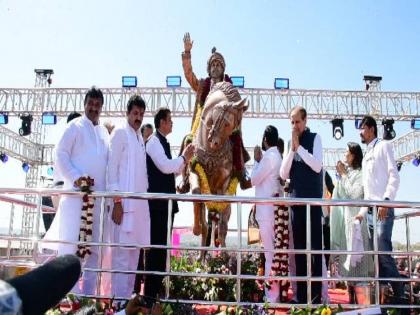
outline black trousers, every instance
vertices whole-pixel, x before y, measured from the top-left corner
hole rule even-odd
[[[306,249],[306,223],[307,219],[306,214],[306,206],[292,206],[292,222],[294,245],[295,249]],[[320,206],[311,206],[311,249],[316,250],[322,250],[322,225],[321,221],[322,211]],[[295,254],[296,270],[296,276],[307,276],[307,258],[305,254]],[[312,276],[317,277],[322,277],[322,255],[311,255],[312,260],[311,264],[312,272]],[[322,281],[317,281],[312,283],[311,288],[311,297],[313,303],[321,303]],[[299,281],[297,283],[297,294],[298,302],[304,304],[308,303],[307,298],[307,282]]]
[[[167,235],[168,213],[167,209],[150,209],[151,237],[151,245],[166,245],[167,241]],[[160,271],[164,272],[166,268],[166,261],[167,251],[163,249],[150,249],[146,258],[146,271]],[[164,277],[159,275],[147,275],[145,279],[144,295],[154,298],[163,293],[163,286],[162,282]],[[174,214],[172,214],[172,223],[174,218]]]

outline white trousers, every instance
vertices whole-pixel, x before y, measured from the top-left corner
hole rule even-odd
[[[112,247],[112,269],[116,269],[136,272],[137,268],[140,250],[131,248],[122,248]],[[122,297],[129,298],[134,290],[135,274],[119,273],[113,273],[112,276],[111,286],[112,294],[116,297]],[[120,226],[114,225],[113,237],[114,236],[113,242],[118,243],[129,243],[133,244],[136,240],[129,241],[131,238],[129,233],[120,231]]]
[[[259,225],[261,239],[265,250],[273,250],[275,243],[274,226],[274,222],[270,220],[257,220]],[[270,289],[265,289],[265,294],[268,302],[273,303],[278,303],[280,299],[279,298],[279,284],[277,281],[272,283]],[[265,277],[270,275],[274,253],[272,252],[264,252],[265,260]]]

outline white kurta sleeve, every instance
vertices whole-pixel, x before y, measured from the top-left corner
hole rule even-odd
[[[72,184],[83,175],[80,170],[79,170],[73,165],[71,157],[73,148],[76,144],[78,129],[75,124],[71,124],[66,128],[62,137],[57,145],[56,154],[56,163],[64,179]]]
[[[258,185],[265,180],[272,170],[271,161],[267,156],[263,156],[259,163],[255,161],[253,169],[251,175],[251,180],[252,186],[254,186]]]
[[[126,145],[127,139],[126,131],[123,129],[115,129],[111,136],[109,147],[108,166],[108,189],[106,190],[113,191],[117,191],[122,189],[119,186],[119,179],[121,175],[119,172],[120,167],[120,163],[126,163],[126,161],[122,161],[124,149]]]
[[[290,177],[290,171],[292,164],[295,152],[294,153],[291,149],[286,156],[281,166],[280,171],[280,177],[284,180],[289,179]]]
[[[184,158],[180,157],[173,159],[169,159],[166,155],[162,146],[159,140],[156,136],[152,136],[149,140],[146,145],[146,151],[147,153],[153,161],[156,166],[162,173],[167,174],[173,174],[173,173],[177,174],[181,173],[184,167]]]
[[[320,136],[317,133],[314,139],[313,150],[313,154],[311,154],[305,149],[300,145],[299,146],[297,150],[297,152],[305,163],[314,171],[317,173],[320,173],[322,169],[322,145]]]

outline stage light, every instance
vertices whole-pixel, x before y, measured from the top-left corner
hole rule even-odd
[[[8,160],[8,156],[4,153],[0,153],[0,160],[4,163],[6,163]]]
[[[181,81],[181,76],[167,76],[166,79],[166,86],[170,88],[180,87],[181,85],[182,79]]]
[[[395,138],[396,134],[396,133],[393,127],[394,121],[394,119],[383,119],[382,124],[384,126],[383,139],[386,140],[391,140]]]
[[[402,161],[397,161],[396,164],[398,172],[400,172],[402,167],[403,163]]]
[[[420,118],[415,118],[411,120],[411,128],[417,130],[419,130],[420,128]]]
[[[8,113],[0,113],[0,125],[8,124]]]
[[[331,121],[332,125],[333,132],[333,136],[336,140],[340,140],[344,135],[343,120],[343,119],[336,118]]]
[[[125,88],[133,88],[137,87],[137,77],[135,76],[122,76],[122,87]]]
[[[42,124],[45,125],[55,125],[57,122],[57,116],[53,113],[48,112],[44,112],[42,115]]]
[[[22,170],[26,173],[29,171],[30,167],[28,163],[24,162],[22,164]]]
[[[53,167],[49,167],[47,170],[47,175],[49,176],[53,176],[54,172],[54,168]]]
[[[20,129],[19,130],[19,135],[22,136],[26,136],[30,134],[31,132],[31,125],[33,118],[31,114],[24,114],[20,116],[21,121],[22,119],[22,124]]]
[[[357,129],[361,129],[362,125],[362,118],[356,118],[355,121],[355,128]]]
[[[232,85],[235,87],[240,88],[244,88],[244,76],[233,76],[231,77],[232,83]]]
[[[274,88],[277,89],[289,89],[289,79],[287,78],[275,78],[274,83]]]
[[[414,166],[418,167],[420,164],[420,154],[416,154],[416,155],[412,162]]]

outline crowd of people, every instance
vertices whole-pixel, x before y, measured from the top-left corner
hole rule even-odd
[[[154,129],[151,124],[142,125],[146,104],[139,95],[132,95],[127,103],[125,123],[121,126],[101,125],[99,121],[104,101],[103,93],[93,86],[87,93],[84,100],[84,114],[80,117],[69,117],[68,124],[56,148],[55,175],[57,181],[66,189],[79,189],[88,175],[94,182],[93,189],[98,191],[176,193],[175,175],[184,173],[195,151],[194,144],[186,144],[179,156],[172,157],[169,143],[166,138],[172,131],[173,123],[170,109],[159,108],[154,116]],[[296,105],[290,112],[291,131],[287,152],[283,157],[284,144],[276,127],[270,125],[265,128],[261,145],[254,148],[254,164],[250,179],[257,197],[281,197],[285,195],[284,184],[288,183],[287,195],[294,198],[324,198],[326,190],[335,199],[394,200],[399,186],[399,176],[391,144],[378,138],[376,119],[366,115],[361,122],[360,141],[367,146],[364,156],[361,146],[355,142],[348,143],[345,159],[336,163],[338,179],[335,187],[323,167],[322,144],[321,136],[307,128],[307,114],[305,108]],[[391,239],[395,209],[384,207],[372,207],[332,206],[327,211],[320,206],[311,206],[309,219],[304,205],[293,205],[290,212],[288,240],[289,248],[306,250],[309,237],[311,250],[328,249],[362,251],[373,250],[374,224],[376,224],[378,250],[390,253],[379,255],[379,277],[384,278],[396,278],[400,276],[393,258]],[[171,217],[168,217],[168,200],[146,200],[115,197],[107,206],[110,223],[104,228],[106,241],[122,244],[137,244],[146,248],[150,245],[166,245],[169,222],[171,225],[178,210],[177,202],[173,201]],[[308,273],[307,254],[289,255],[289,274],[301,277],[326,277],[327,265],[334,264],[339,275],[362,279],[348,284],[351,301],[360,303],[357,292],[369,289],[369,282],[362,280],[374,275],[373,256],[366,254],[329,255],[312,254]],[[85,205],[80,197],[63,196],[59,201],[57,214],[52,222],[50,217],[45,217],[47,230],[44,240],[59,240],[65,243],[43,242],[43,249],[55,250],[60,255],[76,253],[77,246],[66,242],[78,242],[81,231],[80,218]],[[225,73],[224,57],[214,49],[208,63],[209,78],[198,80],[192,71],[191,60],[192,42],[187,32],[184,38],[184,51],[182,58],[185,76],[197,94],[192,129],[198,112],[203,105],[212,85],[222,81],[229,82],[230,78]],[[110,254],[112,269],[131,271],[143,268],[148,271],[165,272],[167,250],[153,248],[147,251],[125,247],[113,247]],[[256,216],[260,229],[260,235],[264,249],[273,250],[280,236],[275,233],[275,205],[256,205]],[[138,292],[143,278],[130,273],[112,273],[111,292],[118,297],[129,297],[133,291]],[[99,242],[101,199],[93,203],[93,216],[82,232],[91,235],[93,242]],[[162,293],[162,275],[148,275],[144,280],[144,296],[155,297]],[[96,293],[96,277],[94,272],[86,271],[80,286],[72,289],[76,292],[92,295]],[[306,280],[292,283],[293,295],[291,302],[306,304],[309,299]],[[311,281],[311,303],[326,302],[322,281]],[[273,282],[265,292],[267,300],[274,303],[280,301],[279,283]],[[84,260],[84,268],[97,268],[99,249],[93,245],[90,254]],[[391,281],[395,302],[402,302],[404,293],[402,282]],[[265,275],[269,277],[273,264],[277,263],[272,252],[266,251],[265,256]],[[240,148],[240,162],[242,166],[247,160],[246,154]],[[242,174],[240,181],[246,187],[246,175]],[[306,235],[307,220],[310,227],[311,235]]]
[[[288,152],[282,160],[276,146],[279,131],[273,126],[266,126],[263,137],[263,148],[266,152],[261,155],[260,146],[256,147],[254,153],[255,164],[251,176],[251,180],[258,197],[272,197],[284,193],[280,182],[289,181],[288,196],[299,198],[322,198],[326,189],[325,174],[322,165],[322,144],[320,135],[309,131],[306,110],[299,106],[290,111],[291,135]],[[373,225],[376,224],[378,250],[390,253],[379,255],[379,277],[384,278],[399,278],[400,274],[397,269],[394,259],[391,255],[392,249],[391,241],[394,217],[394,208],[378,207],[376,215],[377,219],[374,224],[373,207],[334,206],[325,211],[319,206],[310,206],[310,225],[311,229],[310,242],[312,250],[330,249],[324,245],[329,243],[332,250],[364,251],[373,250]],[[361,142],[367,146],[364,156],[361,146],[356,142],[347,143],[347,150],[343,161],[337,161],[336,169],[338,178],[332,194],[332,199],[374,200],[379,201],[394,200],[399,186],[399,176],[391,144],[378,138],[376,120],[370,116],[365,116],[362,120],[360,132]],[[360,280],[347,282],[351,302],[369,303],[370,289],[369,281],[362,279],[374,276],[374,255],[361,254],[333,254],[330,260],[338,275],[345,277],[356,277]],[[306,231],[307,217],[306,206],[292,206],[290,215],[291,225],[289,248],[300,249],[307,249],[307,238]],[[274,205],[256,205],[256,218],[259,223],[262,243],[265,249],[273,249],[277,237],[274,233]],[[293,260],[289,258],[289,269],[291,274],[298,276],[307,276],[307,254],[295,254]],[[311,277],[326,276],[326,259],[322,255],[312,254],[311,259]],[[307,304],[307,281],[298,281],[294,286],[293,302]],[[313,303],[326,302],[327,298],[321,281],[312,281],[311,298]],[[390,281],[393,291],[393,301],[398,304],[404,303],[404,282]],[[266,290],[266,297],[271,302],[279,302],[278,287],[271,285],[270,290]],[[269,275],[272,261],[272,253],[266,252],[266,275]],[[330,233],[325,233],[323,222],[330,226]],[[323,241],[327,236],[331,242]]]

